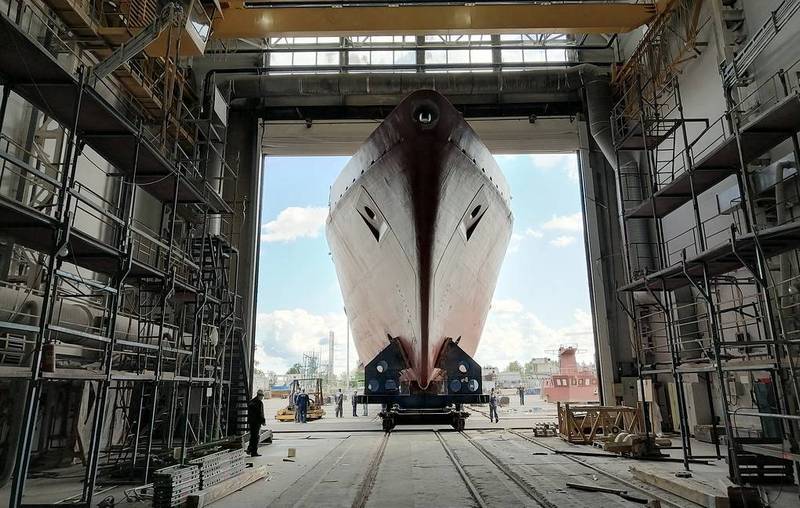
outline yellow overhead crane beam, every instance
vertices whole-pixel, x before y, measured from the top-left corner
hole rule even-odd
[[[602,3],[506,4],[483,5],[479,4],[450,5],[358,6],[336,7],[245,7],[245,0],[230,0],[222,5],[221,14],[213,23],[212,38],[221,39],[299,36],[397,35],[500,33],[626,33],[650,22],[663,7],[664,0],[654,3]]]

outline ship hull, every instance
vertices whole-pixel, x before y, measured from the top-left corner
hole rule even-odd
[[[456,110],[440,94],[422,90],[407,97],[375,131],[348,164],[331,189],[331,206],[326,232],[360,362],[367,363],[387,346],[390,337],[399,339],[409,365],[401,379],[424,391],[441,378],[438,356],[447,340],[460,338],[459,345],[468,355],[475,355],[491,301],[500,267],[511,235],[512,219],[506,182],[490,153]]]

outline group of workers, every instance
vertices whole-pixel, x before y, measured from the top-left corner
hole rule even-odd
[[[299,392],[294,394],[292,403],[294,407],[294,421],[297,423],[307,423],[307,417],[310,401],[308,394],[307,395],[304,388]]]
[[[334,398],[335,408],[335,415],[338,419],[343,417],[343,405],[344,395],[341,389],[339,389]],[[358,392],[354,391],[351,398],[352,408],[352,417],[358,417],[357,410],[357,398]],[[364,408],[364,416],[367,416],[367,407],[365,403]]]
[[[264,391],[258,390],[256,396],[248,402],[248,423],[250,431],[250,440],[247,452],[254,457],[259,457],[258,446],[261,426],[266,423],[262,401],[264,397]],[[304,389],[293,395],[292,405],[295,409],[295,422],[306,423],[310,400],[308,395]],[[498,404],[498,395],[493,387],[489,396],[490,422],[499,423],[499,419],[497,410]],[[343,408],[344,394],[340,388],[334,396],[336,418],[343,418]],[[354,391],[351,398],[353,417],[358,417],[357,410],[357,398],[358,392]],[[521,386],[519,390],[520,404],[524,406],[524,390]],[[364,416],[367,416],[367,407],[364,403]]]

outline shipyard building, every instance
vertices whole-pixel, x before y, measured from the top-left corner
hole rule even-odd
[[[630,506],[797,506],[800,497],[800,0],[436,1],[0,0],[0,506],[308,506]],[[502,261],[518,227],[512,213],[514,196],[493,156],[502,154],[569,154],[576,158],[595,372],[574,359],[534,358],[528,370],[503,372],[474,361]],[[347,334],[330,333],[327,354],[304,357],[284,376],[258,370],[258,291],[280,294],[284,287],[259,287],[264,184],[271,156],[352,156],[331,186],[325,232],[347,314]],[[348,345],[346,379],[334,365],[334,339]]]

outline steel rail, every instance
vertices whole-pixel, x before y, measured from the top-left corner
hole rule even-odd
[[[475,486],[469,478],[462,466],[455,456],[452,450],[441,436],[439,430],[433,430],[435,435],[444,449],[450,460],[467,487],[471,495],[480,508],[487,508],[488,505],[480,494]]]
[[[686,505],[678,505],[659,496],[653,496],[650,492],[635,484],[603,469],[570,455],[559,453],[559,455],[599,473],[615,481],[625,485],[643,494],[649,499],[654,499],[658,501],[663,505],[678,508],[685,508]],[[513,430],[507,430],[512,434],[516,435],[526,441],[556,453],[559,451],[556,448],[546,445],[535,439]]]
[[[273,436],[284,434],[306,434],[349,433],[385,433],[385,431],[379,428],[343,429],[317,429],[307,430],[297,429],[273,430]],[[531,426],[516,426],[503,428],[493,427],[479,427],[469,428],[470,431],[481,431],[504,430],[512,429],[515,430],[529,430]],[[430,430],[429,428],[416,428],[411,426],[407,427],[395,427],[391,433],[406,433]],[[449,425],[445,428],[450,429]]]
[[[474,447],[480,452],[502,472],[510,479],[532,499],[540,506],[547,508],[558,508],[555,504],[549,501],[546,496],[530,485],[518,474],[497,458],[497,456],[488,451],[485,447],[474,440],[465,432],[461,430],[460,434]]]
[[[391,432],[386,432],[370,462],[358,492],[352,504],[352,508],[363,508],[365,505],[372,491],[377,475],[378,470],[382,460]]]

